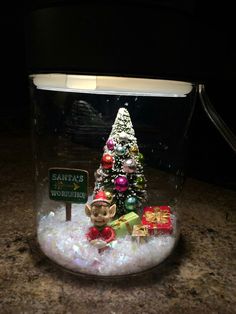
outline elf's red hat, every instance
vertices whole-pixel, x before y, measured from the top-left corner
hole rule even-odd
[[[95,196],[92,202],[91,201],[91,205],[97,202],[104,202],[108,204],[110,204],[110,201],[108,200],[104,191],[99,191]]]

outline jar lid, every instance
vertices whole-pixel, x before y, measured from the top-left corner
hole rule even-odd
[[[36,1],[37,5],[29,10],[27,22],[27,52],[28,68],[30,73],[66,73],[71,74],[75,73],[91,75],[108,75],[182,80],[194,82],[219,77],[234,77],[236,68],[232,66],[233,52],[226,42],[227,38],[225,36],[222,43],[222,35],[208,19],[200,20],[194,9],[194,1],[179,1],[177,6],[176,1],[132,0],[115,2],[107,1],[64,1],[42,0]]]
[[[71,75],[65,74],[52,73],[48,74],[36,74],[30,75],[37,89],[63,91],[70,92],[74,92],[100,94],[123,95],[150,96],[173,97],[184,97],[192,91],[193,85],[189,82],[153,79],[149,79],[126,77],[111,76],[79,75]]]

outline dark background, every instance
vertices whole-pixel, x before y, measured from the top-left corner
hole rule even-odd
[[[21,4],[12,5],[8,4],[1,7],[1,29],[0,33],[1,45],[1,94],[0,117],[0,130],[1,136],[30,136],[30,106],[28,90],[28,76],[25,53],[25,26],[24,22],[25,7]],[[235,154],[209,120],[198,101],[191,125],[189,136],[189,146],[188,175],[195,178],[231,189],[236,190],[236,179]],[[229,77],[216,77],[205,82],[207,92],[216,109],[220,114],[231,129],[236,133],[236,127],[234,111],[235,101],[235,81],[231,74]],[[233,49],[234,39],[234,19],[232,7],[225,2],[223,6],[213,7],[204,5],[201,13],[203,19],[209,19],[209,21],[216,24],[220,30],[221,34],[225,34],[228,43],[226,49]]]

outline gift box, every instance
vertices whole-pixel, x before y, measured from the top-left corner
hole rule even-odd
[[[147,226],[148,230],[149,230],[149,234],[153,235],[162,234],[171,234],[173,230],[170,213],[170,207],[168,206],[152,206],[148,207],[145,207],[143,212],[142,219],[142,224]]]
[[[145,225],[140,224],[138,225],[134,225],[133,228],[132,236],[132,240],[134,240],[139,244],[141,244],[147,242],[149,235],[148,227]]]
[[[133,226],[141,223],[140,217],[134,212],[131,212],[127,214],[122,216],[119,218],[109,223],[108,225],[112,227],[115,231],[117,237],[123,237],[129,234],[131,235],[132,234]]]

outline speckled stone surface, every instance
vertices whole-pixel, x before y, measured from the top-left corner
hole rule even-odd
[[[116,281],[99,281],[92,279],[88,280],[80,277],[76,277],[57,268],[35,250],[34,236],[35,232],[35,214],[33,210],[33,171],[31,157],[30,141],[28,137],[6,137],[0,136],[0,295],[0,313],[97,313],[236,313],[236,192],[193,180],[189,178],[186,182],[182,195],[180,206],[182,213],[182,221],[181,236],[179,244],[174,253],[168,260],[155,270],[144,275]]]

